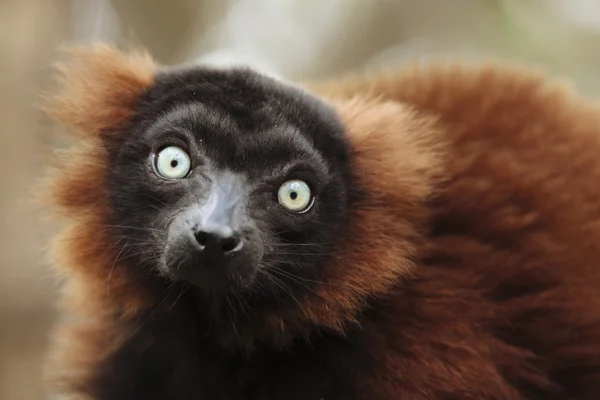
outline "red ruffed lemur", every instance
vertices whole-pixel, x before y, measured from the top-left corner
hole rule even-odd
[[[61,154],[49,183],[49,200],[71,221],[54,243],[53,262],[64,279],[61,307],[66,318],[57,326],[46,372],[50,390],[77,399],[343,400],[600,399],[600,107],[541,73],[500,65],[414,64],[389,73],[358,75],[303,87],[270,78],[247,68],[220,69],[207,66],[159,67],[143,52],[124,52],[100,45],[74,49],[61,65],[62,88],[47,98],[47,109],[72,135],[72,145]]]

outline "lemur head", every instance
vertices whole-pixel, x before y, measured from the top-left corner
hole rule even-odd
[[[49,109],[56,119],[76,133],[77,141],[58,165],[58,174],[51,179],[53,200],[74,222],[55,243],[56,264],[66,267],[70,287],[67,292],[101,308],[83,307],[84,314],[108,309],[133,316],[164,298],[164,288],[180,285],[218,318],[218,306],[232,294],[245,305],[236,335],[268,339],[289,338],[318,328],[341,332],[354,321],[371,298],[387,295],[411,271],[427,216],[426,206],[439,166],[434,122],[409,107],[362,96],[334,98],[315,94],[244,68],[218,69],[202,66],[183,68],[158,68],[146,54],[124,54],[105,46],[74,50],[70,61],[62,65],[63,89],[49,99]]]
[[[349,148],[342,126],[332,108],[308,93],[272,80],[247,69],[216,70],[198,67],[158,73],[152,86],[140,96],[125,135],[104,138],[109,157],[108,191],[113,224],[127,249],[136,249],[133,264],[140,272],[190,284],[214,296],[239,292],[255,292],[262,289],[277,292],[301,281],[318,280],[347,224],[350,197],[358,195],[352,182],[349,164]]]

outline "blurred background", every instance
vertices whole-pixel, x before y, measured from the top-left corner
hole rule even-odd
[[[41,248],[54,228],[40,223],[41,211],[29,206],[32,185],[50,158],[54,127],[37,109],[38,95],[50,84],[49,64],[57,59],[57,47],[66,42],[85,42],[137,43],[146,47],[162,65],[189,62],[221,64],[245,63],[282,78],[299,81],[329,78],[349,71],[370,70],[398,65],[409,59],[434,57],[478,59],[491,57],[516,60],[536,65],[572,80],[582,91],[594,96],[600,92],[600,1],[594,0],[175,0],[0,0],[0,400],[44,399],[41,371],[48,333],[56,315],[53,310],[56,285],[42,257]]]

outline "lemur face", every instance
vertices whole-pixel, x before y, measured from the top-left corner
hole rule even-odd
[[[227,71],[196,68],[161,73],[139,101],[127,132],[118,139],[105,139],[110,156],[109,175],[109,195],[114,223],[123,238],[123,247],[135,248],[136,267],[170,280],[186,282],[208,293],[259,292],[267,287],[276,290],[318,279],[336,245],[336,239],[344,230],[351,188],[348,148],[341,125],[329,107],[308,94],[245,69]]]

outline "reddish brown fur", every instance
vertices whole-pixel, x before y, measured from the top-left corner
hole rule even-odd
[[[127,56],[107,46],[100,45],[93,48],[71,48],[68,62],[57,65],[62,79],[61,91],[46,99],[46,110],[64,126],[75,142],[71,148],[59,154],[56,171],[44,185],[44,195],[60,214],[70,218],[70,224],[53,241],[51,259],[61,275],[67,278],[60,305],[76,322],[60,325],[54,335],[57,341],[50,355],[47,379],[57,385],[83,390],[92,370],[119,342],[118,338],[127,334],[111,327],[114,315],[132,316],[145,304],[142,288],[136,286],[136,282],[127,279],[124,267],[113,262],[118,258],[118,240],[106,234],[106,219],[109,212],[106,189],[103,184],[107,170],[107,156],[99,138],[108,128],[115,129],[126,124],[139,94],[153,83],[154,65],[145,53],[133,53]],[[106,279],[110,273],[110,283]]]
[[[282,330],[287,330],[287,325],[302,332],[316,325],[343,331],[347,323],[356,323],[356,316],[367,297],[384,295],[400,280],[410,275],[415,265],[411,259],[422,240],[421,232],[429,214],[422,205],[432,194],[433,184],[438,177],[441,157],[439,144],[434,140],[436,131],[431,120],[419,115],[409,107],[393,103],[372,102],[359,99],[354,99],[336,105],[341,118],[348,122],[348,135],[352,136],[353,158],[360,183],[368,184],[371,191],[364,207],[355,211],[349,231],[353,232],[343,251],[334,258],[334,266],[323,283],[318,284],[314,294],[305,300],[297,310],[287,310],[286,316],[278,316]],[[402,133],[389,135],[390,130]]]
[[[535,73],[490,65],[484,68],[440,67],[429,69],[409,68],[392,75],[346,79],[314,88],[337,108],[352,142],[356,177],[372,189],[367,204],[353,215],[352,242],[336,256],[329,278],[297,308],[263,317],[272,324],[274,339],[302,333],[316,325],[343,331],[355,318],[367,296],[387,294],[400,279],[407,282],[402,292],[395,295],[393,314],[383,316],[386,328],[364,326],[376,336],[372,354],[381,366],[368,377],[370,398],[521,399],[511,384],[520,380],[547,386],[560,383],[600,397],[597,372],[573,371],[569,367],[596,366],[600,357],[600,269],[594,264],[600,253],[596,244],[600,239],[600,186],[594,184],[600,177],[600,111]],[[83,133],[53,180],[53,202],[75,221],[55,243],[56,263],[69,278],[62,305],[84,321],[60,329],[57,338],[72,337],[66,350],[57,354],[50,367],[64,384],[82,393],[93,368],[127,335],[114,324],[113,316],[131,317],[147,303],[142,287],[127,278],[125,269],[113,264],[118,252],[117,241],[106,234],[105,156],[97,135],[125,124],[140,93],[152,84],[154,66],[146,56],[127,56],[104,47],[77,52],[74,63],[64,70],[67,91],[51,100],[53,112],[62,123]],[[525,343],[505,343],[498,338],[515,332]],[[385,343],[403,344],[402,352],[393,352]],[[533,287],[526,297],[511,293]],[[437,233],[429,239],[424,235],[430,226]],[[107,291],[107,276],[111,274],[111,291]]]
[[[429,244],[427,260],[437,268],[418,267],[405,295],[398,298],[397,313],[389,318],[390,329],[380,336],[401,336],[403,343],[411,343],[402,359],[387,358],[386,363],[402,377],[410,376],[410,382],[381,384],[381,375],[375,377],[384,398],[427,398],[460,391],[456,398],[520,398],[500,374],[509,375],[511,383],[522,381],[549,387],[558,383],[566,385],[580,398],[598,398],[600,394],[600,270],[596,261],[600,256],[600,186],[596,184],[600,178],[600,109],[590,101],[575,97],[567,88],[548,81],[544,76],[530,71],[495,65],[482,67],[441,66],[426,68],[415,66],[389,76],[357,77],[321,86],[316,90],[336,98],[345,98],[358,93],[375,95],[384,101],[399,101],[438,116],[449,144],[445,169],[449,178],[435,203],[434,216],[441,232]],[[498,338],[512,335],[520,339],[512,346],[501,342]],[[451,367],[457,367],[461,374],[447,375]]]

